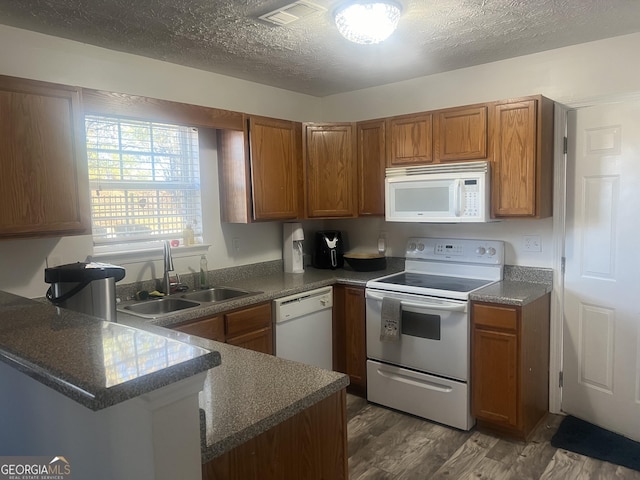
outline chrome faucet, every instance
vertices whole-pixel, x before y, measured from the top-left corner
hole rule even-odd
[[[164,267],[163,286],[162,284],[163,292],[168,296],[171,292],[170,272],[174,270],[173,262],[171,252],[171,247],[168,240],[164,242],[164,251],[163,253]]]

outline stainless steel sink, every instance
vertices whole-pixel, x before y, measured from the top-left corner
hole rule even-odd
[[[183,310],[200,306],[198,302],[181,298],[167,297],[158,299],[146,300],[117,307],[119,311],[146,318],[158,318]]]
[[[261,292],[255,292],[239,289],[227,287],[214,287],[208,289],[188,292],[181,295],[181,298],[185,299],[194,300],[200,302],[220,302],[249,295],[253,295]]]

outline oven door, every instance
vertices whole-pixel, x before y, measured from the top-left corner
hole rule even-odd
[[[409,294],[366,289],[366,324],[367,358],[465,382],[469,380],[469,329],[467,301],[452,300]],[[386,297],[401,300],[401,334],[398,342],[380,342],[382,300]]]

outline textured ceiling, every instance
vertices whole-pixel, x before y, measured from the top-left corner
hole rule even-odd
[[[399,0],[403,8],[398,29],[385,43],[365,46],[348,43],[336,30],[331,14],[343,0],[312,0],[327,9],[286,26],[276,26],[259,20],[258,16],[289,4],[292,0],[0,0],[0,23],[116,50],[140,55],[313,95],[321,96],[369,87],[566,46],[640,31],[640,0]]]

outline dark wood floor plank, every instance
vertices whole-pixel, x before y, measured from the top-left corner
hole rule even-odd
[[[552,447],[550,440],[564,417],[560,415],[548,415],[533,434],[529,443],[514,441],[475,431],[465,432],[368,403],[363,399],[348,394],[349,421],[348,426],[350,480],[525,480],[640,480],[640,472]]]
[[[580,478],[580,473],[584,464],[586,457],[559,448],[555,453],[544,472],[540,477],[540,480],[563,480],[576,479]]]
[[[461,478],[468,475],[473,469],[486,455],[491,448],[498,442],[498,438],[479,432],[474,432],[466,442],[430,477],[434,480],[444,479]]]

